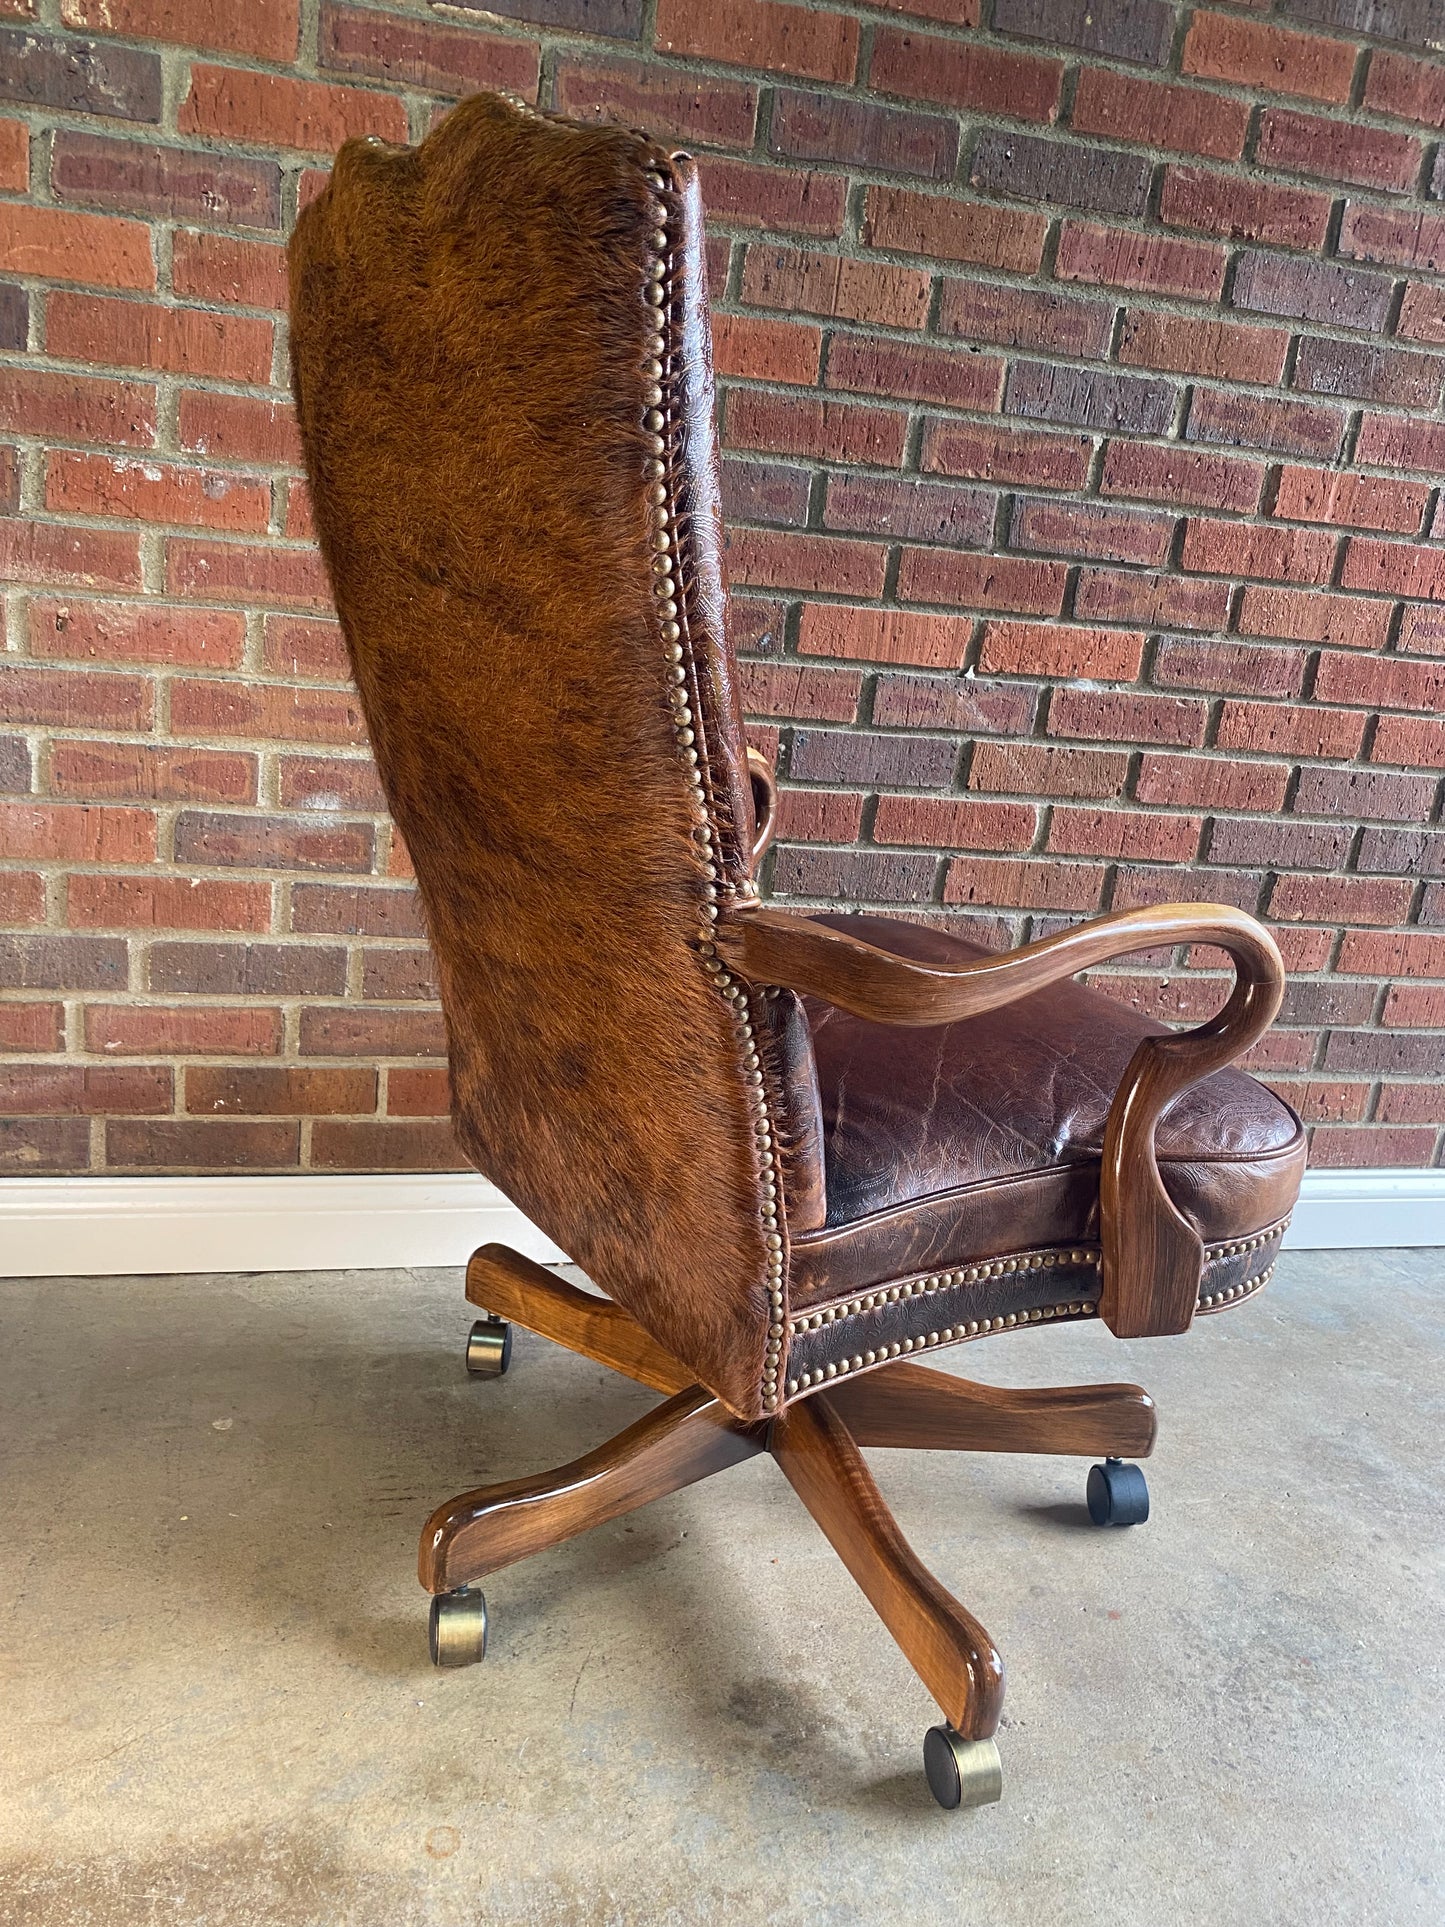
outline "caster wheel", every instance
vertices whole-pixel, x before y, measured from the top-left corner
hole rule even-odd
[[[462,1667],[480,1662],[485,1657],[488,1623],[486,1603],[483,1593],[463,1587],[450,1593],[433,1596],[429,1616],[429,1644],[432,1663],[439,1668]]]
[[[512,1339],[511,1326],[504,1321],[488,1317],[477,1321],[472,1325],[467,1341],[465,1359],[467,1372],[473,1376],[492,1377],[503,1375],[509,1367]]]
[[[1001,1762],[997,1744],[992,1738],[968,1741],[946,1724],[929,1728],[924,1739],[924,1767],[930,1789],[939,1805],[950,1810],[961,1806],[974,1807],[999,1802],[1002,1792]]]
[[[1089,1469],[1086,1498],[1090,1518],[1096,1526],[1126,1526],[1146,1522],[1149,1516],[1149,1494],[1144,1474],[1139,1466],[1111,1457]]]

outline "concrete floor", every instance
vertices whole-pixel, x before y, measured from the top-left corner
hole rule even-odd
[[[1010,1666],[1001,1806],[945,1816],[926,1793],[918,1749],[933,1706],[770,1461],[759,1459],[488,1581],[494,1643],[483,1667],[440,1675],[429,1668],[413,1552],[425,1513],[456,1489],[568,1459],[640,1415],[651,1395],[540,1340],[520,1336],[506,1380],[471,1383],[460,1369],[467,1314],[457,1272],[14,1282],[1,1286],[0,1922],[15,1927],[437,1927],[476,1922],[562,1927],[749,1921],[759,1927],[1177,1922],[1183,1927],[1438,1927],[1445,1918],[1445,1252],[1288,1256],[1263,1300],[1202,1324],[1189,1342],[1119,1345],[1097,1327],[1039,1331],[939,1359],[1003,1383],[1139,1377],[1162,1406],[1149,1525],[1096,1533],[1081,1509],[1085,1466],[1072,1460],[875,1454],[880,1479],[920,1552],[992,1630]]]

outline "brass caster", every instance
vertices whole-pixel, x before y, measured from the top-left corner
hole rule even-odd
[[[472,1376],[495,1377],[506,1373],[510,1360],[512,1337],[510,1323],[488,1317],[477,1321],[471,1327],[466,1346],[466,1369]]]
[[[464,1587],[452,1592],[434,1596],[431,1601],[429,1615],[429,1644],[433,1666],[445,1668],[466,1666],[480,1662],[485,1657],[488,1623],[486,1603],[483,1593]]]
[[[1001,1762],[997,1744],[992,1738],[969,1741],[945,1724],[929,1728],[924,1739],[924,1765],[929,1787],[939,1805],[945,1809],[982,1806],[1000,1801],[1002,1792]]]

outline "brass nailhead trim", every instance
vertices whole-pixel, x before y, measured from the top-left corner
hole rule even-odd
[[[1200,1297],[1198,1309],[1202,1312],[1216,1311],[1231,1303],[1235,1303],[1255,1294],[1269,1284],[1277,1265],[1272,1263],[1253,1279],[1246,1280],[1237,1285],[1226,1288],[1218,1293]]]
[[[1094,1300],[1078,1300],[938,1329],[918,1337],[908,1338],[807,1371],[787,1382],[786,1391],[789,1396],[844,1375],[910,1353],[944,1344],[965,1342],[994,1332],[1040,1322],[1093,1316],[1097,1308]]]

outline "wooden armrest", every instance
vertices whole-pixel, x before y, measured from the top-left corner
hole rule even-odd
[[[1203,1262],[1203,1240],[1175,1208],[1163,1185],[1155,1155],[1155,1129],[1161,1113],[1184,1089],[1237,1058],[1261,1036],[1276,1016],[1285,987],[1282,961],[1272,937],[1257,920],[1227,905],[1185,903],[1131,911],[1094,920],[1017,950],[947,967],[903,957],[809,918],[774,908],[738,906],[721,919],[714,939],[719,956],[740,976],[817,996],[873,1022],[929,1026],[980,1016],[1107,960],[1146,949],[1204,942],[1226,950],[1235,964],[1235,986],[1220,1013],[1196,1029],[1147,1038],[1136,1048],[1110,1105],[1104,1136],[1100,1202],[1102,1284],[1099,1313],[1121,1338],[1182,1332],[1193,1319]]]

